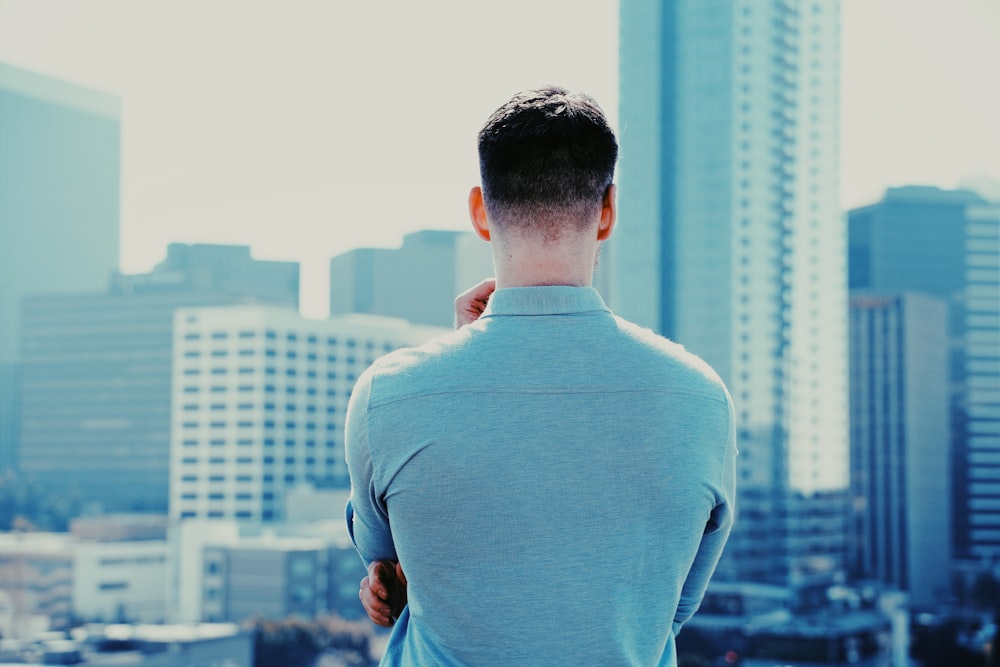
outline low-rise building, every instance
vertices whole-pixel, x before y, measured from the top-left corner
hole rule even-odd
[[[61,630],[78,621],[92,620],[153,622],[163,620],[166,598],[166,542],[162,540],[118,541],[83,540],[65,533],[0,533],[0,633],[4,637],[25,638],[47,629]]]

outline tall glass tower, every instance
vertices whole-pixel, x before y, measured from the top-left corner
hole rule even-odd
[[[618,314],[665,334],[705,359],[723,376],[735,400],[739,432],[739,518],[718,576],[807,587],[829,581],[843,569],[843,504],[848,483],[847,301],[845,266],[845,227],[838,200],[839,2],[823,0],[684,0],[665,2],[621,1],[619,225],[609,251],[612,276],[611,303]]]

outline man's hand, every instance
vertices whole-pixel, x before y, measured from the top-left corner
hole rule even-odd
[[[482,314],[491,295],[496,290],[496,281],[492,278],[488,278],[456,297],[455,302],[455,329],[476,321]]]
[[[390,628],[402,612],[407,602],[406,586],[407,582],[399,563],[390,561],[373,561],[368,568],[368,575],[360,581],[359,597],[366,612],[371,620],[378,625]]]

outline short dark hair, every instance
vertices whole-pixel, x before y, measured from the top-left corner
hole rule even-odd
[[[562,227],[573,222],[588,223],[599,209],[608,187],[612,184],[619,144],[600,106],[588,95],[554,86],[520,92],[494,112],[478,134],[478,149],[484,200],[490,220],[500,226],[541,226],[544,234],[558,236]]]

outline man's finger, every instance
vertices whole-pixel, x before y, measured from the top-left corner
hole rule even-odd
[[[359,595],[362,605],[370,619],[376,624],[384,626],[391,626],[393,623],[391,607],[378,599],[372,592],[367,578],[362,579],[359,591]]]
[[[382,600],[388,600],[389,596],[389,589],[387,584],[387,580],[391,575],[388,564],[381,561],[375,561],[369,565],[367,578],[373,594]]]

